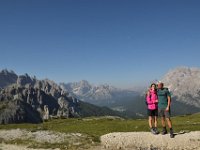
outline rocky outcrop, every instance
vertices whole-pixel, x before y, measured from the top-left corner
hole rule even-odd
[[[79,104],[77,99],[75,99],[71,97],[67,97],[67,95],[61,95],[62,90],[58,92],[61,92],[56,96],[60,95],[60,97],[58,99],[51,94],[51,92],[43,91],[42,89],[34,88],[30,85],[29,88],[16,85],[12,85],[14,86],[11,86],[1,90],[0,99],[0,124],[14,123],[23,122],[30,122],[37,123],[42,121],[42,119],[47,120],[48,120],[50,115],[53,116],[68,118],[69,116],[72,117],[74,116],[72,115],[78,113],[74,107],[78,107]]]
[[[17,123],[25,122],[38,123],[42,121],[43,106],[46,104],[47,106],[50,102],[54,105],[53,109],[56,105],[56,101],[53,98],[49,96],[37,89],[31,88],[12,86],[1,90],[0,99],[0,124]],[[49,102],[46,101],[47,96]]]
[[[44,105],[44,109],[43,120],[49,120],[49,112],[48,105]]]
[[[57,116],[62,117],[68,118],[69,116],[69,105],[68,101],[66,101],[65,97],[60,97],[58,100],[59,108],[57,112]]]

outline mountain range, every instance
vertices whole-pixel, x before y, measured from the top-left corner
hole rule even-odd
[[[69,93],[73,93],[75,95],[81,100],[98,105],[104,105],[106,106],[110,104],[116,103],[119,101],[127,100],[128,99],[132,99],[138,95],[140,93],[138,93],[134,91],[124,89],[120,89],[107,84],[97,85],[90,84],[88,81],[84,80],[83,80],[79,82],[69,83],[61,83],[60,85],[62,89],[69,92]]]
[[[106,106],[114,110],[122,112],[127,116],[132,117],[140,117],[146,115],[146,107],[144,103],[145,99],[144,95],[145,91],[140,92],[136,92],[132,90],[128,90],[120,89],[114,87],[106,84],[104,85],[98,85],[100,86],[90,84],[88,81],[83,80],[83,81],[71,83],[61,83],[61,88],[75,95],[84,101],[92,103],[98,105],[102,106]],[[172,94],[172,111],[174,115],[179,115],[183,114],[199,112],[200,110],[200,68],[179,67],[174,69],[170,70],[160,79],[169,89]]]
[[[38,123],[44,121],[42,120],[51,117],[49,116],[62,118],[75,117],[80,117],[95,116],[110,115],[119,116],[121,114],[106,107],[99,107],[80,100],[75,97],[71,94],[64,90],[57,84],[53,81],[47,79],[43,80],[39,80],[35,77],[31,77],[27,74],[22,75],[18,75],[11,71],[6,70],[2,70],[0,73],[0,124],[15,123],[27,122],[34,123]]]
[[[82,117],[93,116],[112,115],[130,118],[140,118],[146,116],[145,91],[139,93],[132,90],[120,89],[107,84],[99,85],[94,85],[85,80],[79,82],[69,83],[62,83],[58,84],[49,79],[39,80],[35,77],[31,77],[27,74],[22,75],[18,75],[13,71],[9,71],[5,69],[0,72],[0,123],[27,122],[31,122],[36,123],[41,122],[44,118],[44,108],[48,106],[50,116],[62,117],[66,118],[71,117]],[[169,88],[172,95],[172,114],[175,115],[189,114],[193,113],[200,112],[200,68],[178,67],[165,74],[161,81],[164,82],[165,86]]]

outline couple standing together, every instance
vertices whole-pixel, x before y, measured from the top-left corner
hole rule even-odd
[[[150,89],[148,90],[146,98],[146,102],[148,106],[148,110],[149,122],[149,126],[153,134],[159,134],[159,132],[157,128],[157,122],[158,114],[161,118],[161,121],[163,129],[161,133],[163,135],[167,134],[166,123],[167,121],[168,126],[170,129],[170,137],[174,139],[174,135],[172,127],[172,123],[170,119],[170,113],[171,97],[170,93],[168,89],[169,88],[164,88],[164,84],[160,82],[156,85],[155,83],[151,84]]]

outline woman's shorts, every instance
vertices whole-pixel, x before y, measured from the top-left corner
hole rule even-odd
[[[150,116],[158,116],[158,109],[153,110],[149,110],[148,108],[147,113],[147,115]]]

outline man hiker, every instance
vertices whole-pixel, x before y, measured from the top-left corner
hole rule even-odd
[[[170,117],[170,111],[171,99],[171,95],[168,89],[169,88],[164,88],[164,84],[161,82],[159,82],[158,85],[157,95],[158,97],[158,111],[161,118],[162,125],[163,129],[161,133],[163,135],[167,134],[166,123],[167,120],[168,127],[170,128],[170,137],[173,138],[174,138],[174,135],[172,127],[172,123]]]

